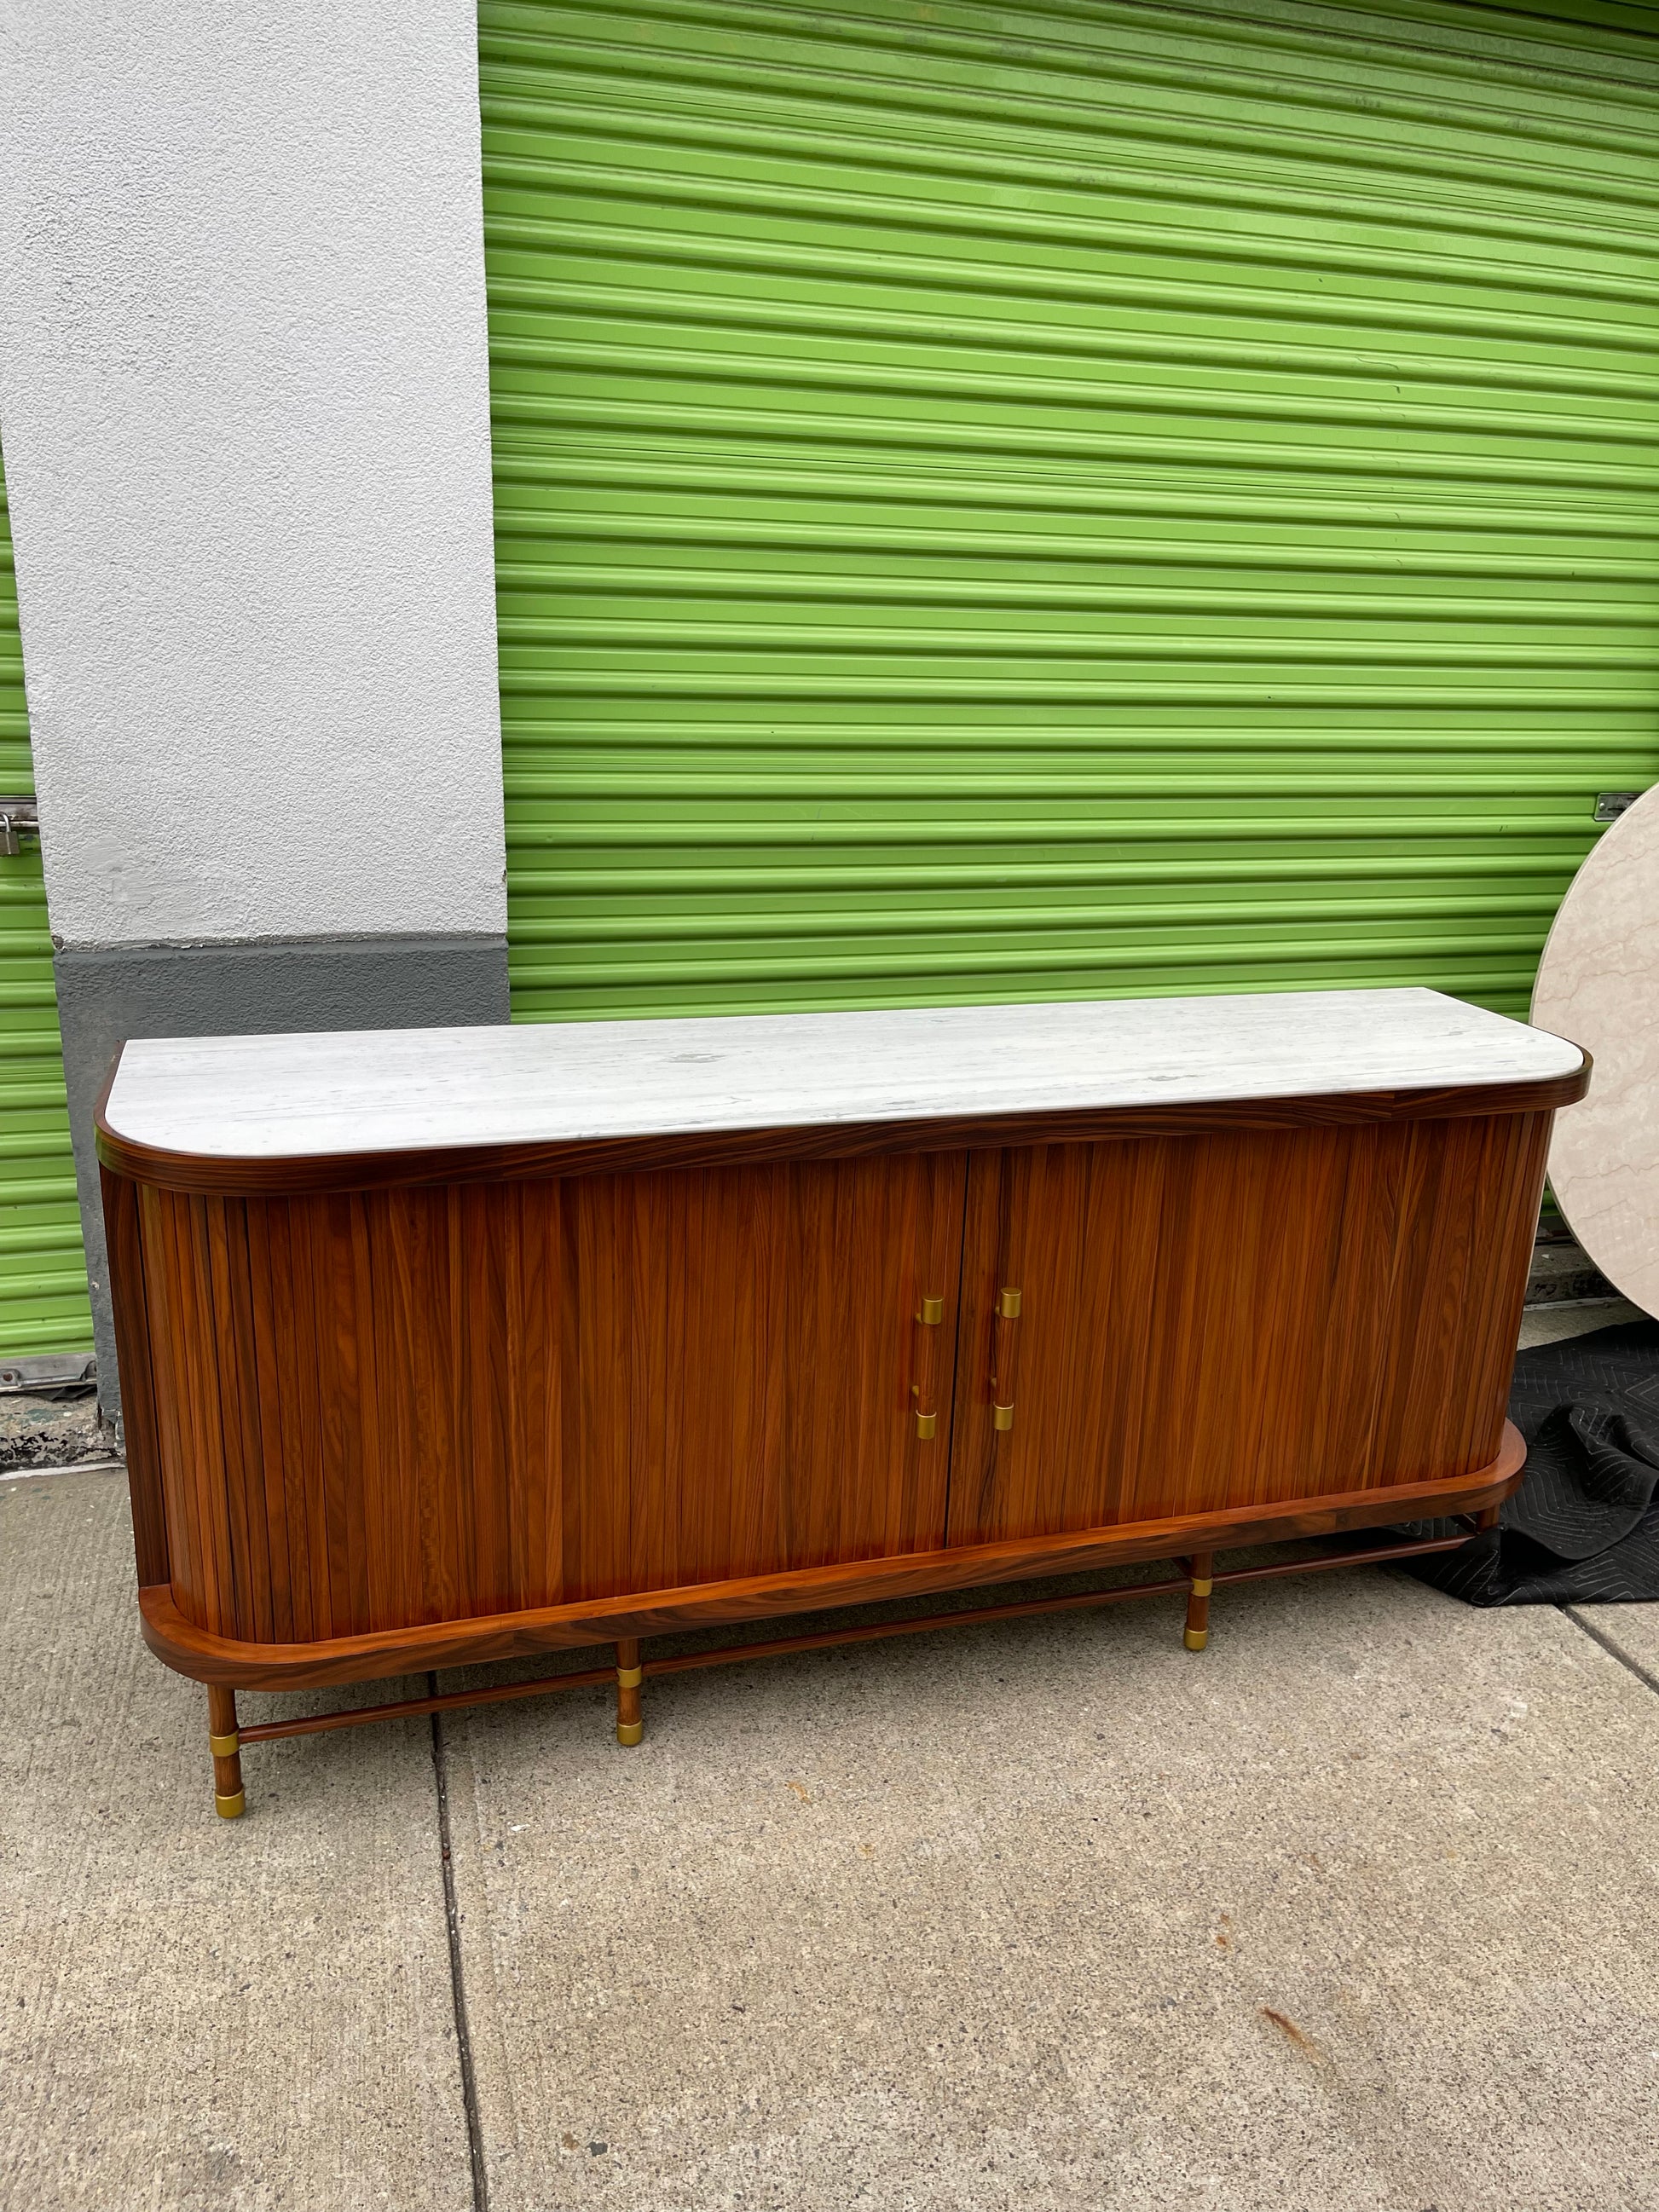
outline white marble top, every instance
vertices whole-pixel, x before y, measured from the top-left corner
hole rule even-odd
[[[945,1007],[932,1009],[137,1041],[126,1044],[104,1117],[114,1135],[170,1152],[220,1158],[269,1158],[1115,1108],[1538,1080],[1576,1072],[1583,1055],[1560,1038],[1424,988]]]

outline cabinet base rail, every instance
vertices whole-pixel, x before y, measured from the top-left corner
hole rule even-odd
[[[1211,1594],[1226,1585],[1455,1551],[1498,1524],[1498,1508],[1455,1516],[1459,1532],[1450,1536],[1327,1553],[1309,1558],[1218,1571],[1208,1551],[1186,1556],[1181,1577],[1058,1596],[935,1612],[661,1657],[641,1656],[639,1638],[618,1639],[614,1665],[246,1726],[238,1725],[234,1688],[210,1685],[210,1742],[215,1766],[216,1809],[226,1820],[240,1816],[246,1806],[240,1751],[250,1744],[611,1683],[617,1684],[617,1741],[626,1747],[640,1743],[642,1736],[641,1686],[648,1678],[724,1664],[1043,1613],[1086,1610],[1135,1599],[1180,1595],[1187,1599],[1185,1648],[1199,1652],[1207,1646]]]

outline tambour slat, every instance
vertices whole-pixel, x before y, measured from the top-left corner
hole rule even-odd
[[[1520,1013],[1555,905],[1594,838],[1596,793],[1645,787],[1659,769],[1659,43],[1622,0],[1478,9],[1451,0],[1206,0],[1203,9],[1072,0],[1011,8],[858,0],[808,12],[769,0],[484,0],[480,25],[513,1006],[520,1018],[1422,981]]]
[[[91,1322],[68,1119],[50,937],[39,847],[31,839],[16,858],[0,855],[0,1358],[90,1348]],[[0,793],[29,793],[33,781],[9,514],[0,479]]]

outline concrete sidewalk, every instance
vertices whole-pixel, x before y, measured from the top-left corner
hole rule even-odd
[[[124,1482],[96,1471],[0,1485],[0,2204],[6,2212],[353,2212],[366,2205],[452,2212],[817,2212],[1207,2207],[1257,2212],[1648,2212],[1659,2199],[1659,1608],[1473,1612],[1387,1570],[1257,1585],[1218,1597],[1211,1650],[1186,1654],[1173,1601],[951,1632],[648,1683],[646,1744],[619,1751],[596,1691],[248,1750],[249,1815],[225,1825],[212,1812],[202,1694],[151,1661],[137,1638]]]

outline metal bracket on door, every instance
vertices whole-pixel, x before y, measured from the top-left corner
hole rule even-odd
[[[31,795],[0,796],[0,855],[16,857],[21,853],[21,837],[26,835],[39,838],[40,828],[36,799]]]

